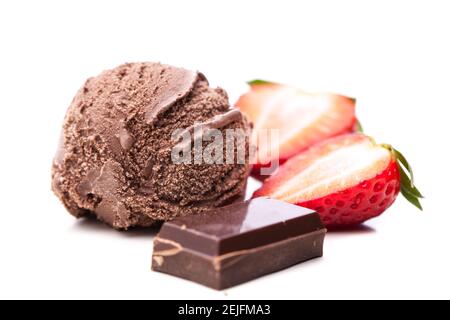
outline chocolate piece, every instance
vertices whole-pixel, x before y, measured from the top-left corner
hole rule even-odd
[[[313,258],[322,256],[324,239],[326,230],[323,226],[318,214],[310,210],[280,201],[263,198],[258,198],[248,201],[239,203],[194,216],[179,218],[164,224],[154,242],[152,269],[156,271],[163,272],[197,282],[215,289],[224,289]]]
[[[224,132],[228,129],[249,131],[249,124],[240,111],[231,109],[226,92],[219,88],[211,88],[204,75],[200,73],[157,63],[130,63],[104,72],[97,77],[89,79],[77,94],[67,112],[63,127],[61,142],[53,162],[52,177],[52,188],[70,213],[77,217],[92,215],[117,229],[125,229],[135,226],[148,226],[156,221],[172,219],[178,216],[193,214],[226,204],[244,194],[249,170],[248,156],[245,163],[217,164],[176,164],[171,161],[172,132],[189,128],[198,123],[207,124]],[[238,147],[248,151],[248,138]],[[238,154],[237,143],[234,152]]]

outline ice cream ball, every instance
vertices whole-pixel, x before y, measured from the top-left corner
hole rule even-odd
[[[250,126],[244,115],[230,106],[226,92],[220,88],[211,88],[205,76],[201,73],[158,63],[129,63],[104,72],[96,77],[88,79],[76,95],[68,109],[64,120],[60,142],[52,167],[52,189],[70,213],[77,218],[93,216],[117,229],[126,229],[136,226],[149,226],[158,221],[166,221],[178,216],[191,215],[211,208],[225,205],[243,197],[249,170],[249,158],[247,152],[244,161],[238,161],[239,150],[249,150],[248,134]],[[223,146],[223,153],[230,152],[236,154],[235,161],[220,163],[195,163],[195,137],[198,128],[212,128],[221,132],[225,138],[227,131],[246,132],[244,139],[236,139],[231,151]],[[181,142],[174,138],[174,132],[191,134],[192,140],[190,155],[194,162],[174,162],[174,147]]]

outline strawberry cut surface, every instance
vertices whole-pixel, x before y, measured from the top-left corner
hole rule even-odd
[[[266,180],[261,188],[255,192],[254,197],[264,196],[281,200],[312,209],[319,213],[325,225],[329,227],[356,225],[381,214],[393,203],[401,190],[407,199],[420,208],[418,198],[422,197],[406,174],[400,166],[396,155],[403,156],[390,146],[378,145],[370,138],[362,134],[355,133],[332,138],[316,145],[286,162],[277,173]],[[407,196],[416,197],[411,201]]]
[[[253,143],[258,147],[255,169],[264,166],[275,160],[283,162],[316,143],[328,138],[353,131],[355,126],[355,100],[344,96],[324,93],[318,94],[311,94],[292,87],[258,80],[250,83],[251,87],[249,92],[241,96],[235,105],[247,115],[254,125]],[[274,144],[265,139],[259,139],[258,134],[267,129],[278,129],[278,142]],[[273,152],[275,147],[279,152]]]
[[[378,216],[393,204],[400,190],[399,175],[397,164],[394,160],[384,172],[371,179],[364,181],[349,189],[331,194],[317,199],[298,203],[298,205],[313,209],[319,213],[324,223],[329,227],[336,227],[350,225],[358,225],[365,221]]]

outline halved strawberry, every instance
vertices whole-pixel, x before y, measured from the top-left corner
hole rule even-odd
[[[285,201],[315,210],[319,213],[325,225],[331,227],[335,226],[356,225],[381,214],[393,203],[400,191],[412,203],[422,210],[419,200],[422,196],[415,186],[412,177],[412,171],[404,156],[389,145],[378,145],[371,138],[359,133],[353,133],[340,136],[322,142],[286,162],[276,174],[267,179],[261,188],[255,192],[254,197],[265,196]]]
[[[324,93],[316,94],[307,93],[296,88],[261,80],[249,81],[250,91],[240,97],[236,104],[249,118],[253,122],[254,128],[253,142],[258,147],[255,169],[271,164],[274,160],[278,160],[282,163],[288,159],[314,144],[331,137],[354,131],[356,121],[355,114],[355,99],[337,95]],[[278,143],[274,145],[267,139],[258,139],[258,134],[262,133],[262,129],[279,129]],[[273,152],[275,147],[280,152]]]

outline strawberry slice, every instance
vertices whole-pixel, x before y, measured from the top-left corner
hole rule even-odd
[[[278,160],[282,163],[293,156],[316,143],[328,138],[354,131],[356,121],[355,114],[355,99],[326,93],[316,94],[307,93],[296,88],[261,80],[249,81],[250,91],[240,97],[235,105],[246,114],[253,123],[254,127],[253,143],[257,146],[257,157],[255,169],[271,164],[274,160]],[[279,129],[278,143],[271,143],[269,139],[257,139],[263,129]],[[277,148],[278,152],[273,152],[273,148]]]
[[[254,197],[265,196],[285,201],[315,210],[319,213],[325,225],[329,227],[356,225],[381,214],[393,203],[400,191],[412,203],[422,210],[419,200],[422,196],[414,185],[412,171],[410,166],[402,154],[388,145],[378,145],[371,138],[359,133],[352,133],[329,139],[318,144],[286,162],[277,173],[266,180],[261,188],[255,192]]]

